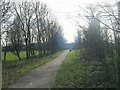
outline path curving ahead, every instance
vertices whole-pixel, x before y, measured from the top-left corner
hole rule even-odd
[[[29,73],[25,76],[21,78],[14,84],[9,87],[10,88],[51,88],[52,85],[55,77],[56,73],[64,60],[68,53],[68,50],[65,51],[65,52],[58,57],[51,61],[46,64],[42,65],[42,66],[35,69]]]

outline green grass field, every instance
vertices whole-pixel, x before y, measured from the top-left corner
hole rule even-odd
[[[6,55],[6,61],[9,61],[18,60],[18,57],[11,52],[8,52]],[[23,60],[25,57],[25,51],[21,51],[20,56]],[[4,52],[2,52],[2,60],[4,60]]]
[[[14,83],[15,83],[16,80],[20,77],[24,75],[35,68],[40,66],[52,60],[57,57],[62,53],[64,52],[62,51],[60,51],[52,55],[52,57],[48,56],[50,55],[46,56],[45,56],[41,58],[30,59],[24,60],[18,61],[20,60],[15,60],[11,61],[13,60],[9,61],[3,62],[2,79],[3,83],[2,87],[3,85],[3,88],[6,88],[10,85]]]
[[[6,61],[8,61],[19,60],[17,56],[13,53],[11,52],[7,52],[6,57]],[[20,55],[21,59],[25,59],[26,57],[26,52],[25,51],[21,51]],[[2,60],[4,60],[4,52],[2,52]],[[38,55],[38,51],[35,51],[35,55]]]
[[[55,79],[53,86],[53,88],[97,88],[95,87],[100,88],[112,88],[117,87],[117,85],[112,77],[112,76],[110,77],[112,78],[106,81],[105,77],[106,77],[104,73],[103,67],[101,65],[98,61],[88,61],[80,60],[77,56],[75,52],[76,51],[71,51],[73,52],[69,52],[69,54],[67,56],[60,69],[57,73]],[[110,69],[112,73],[113,73],[112,69]],[[111,74],[109,74],[111,75],[113,74]]]

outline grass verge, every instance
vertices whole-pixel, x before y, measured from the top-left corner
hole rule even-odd
[[[16,82],[17,79],[26,74],[35,68],[40,66],[52,60],[57,57],[62,53],[64,52],[62,51],[60,51],[52,55],[52,57],[48,56],[43,57],[39,59],[32,59],[17,61],[18,60],[14,61],[9,61],[3,62],[2,79],[3,82],[2,87],[5,88],[6,88],[10,85]]]
[[[107,79],[106,78],[106,74],[104,72],[103,67],[100,62],[96,61],[88,61],[80,60],[77,56],[75,51],[72,51],[71,53],[70,51],[63,63],[60,69],[56,75],[55,80],[53,86],[53,88],[116,88],[117,86],[117,85],[114,80],[113,78]],[[111,73],[113,73],[112,70],[113,69],[109,69],[111,70]],[[109,74],[111,75],[113,74]],[[114,76],[110,76],[112,77]]]

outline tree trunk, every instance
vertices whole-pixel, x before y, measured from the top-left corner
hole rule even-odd
[[[6,57],[7,51],[6,50],[7,46],[5,46],[4,53],[4,61],[6,61]]]
[[[6,54],[7,54],[5,50],[4,55],[4,61],[6,61]]]
[[[27,38],[25,38],[26,50],[26,59],[30,58],[29,57],[28,50]]]
[[[16,51],[17,56],[19,60],[21,60],[20,53],[21,52]]]

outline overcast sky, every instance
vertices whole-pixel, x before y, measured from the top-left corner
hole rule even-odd
[[[64,36],[67,40],[69,42],[74,42],[75,37],[76,33],[76,28],[74,20],[77,14],[80,13],[80,7],[85,7],[90,4],[96,4],[96,1],[96,0],[41,0],[45,2],[46,2],[48,6],[52,11],[52,12],[59,21],[60,23],[63,27],[64,31],[62,32],[64,32]],[[104,0],[97,0],[97,3],[98,2],[100,3],[106,1]],[[105,2],[113,2],[118,0],[108,0]]]
[[[77,15],[78,11],[79,13],[80,11],[79,5],[80,6],[84,7],[91,2],[92,3],[94,3],[94,0],[86,0],[88,1],[84,0],[44,0],[44,2],[46,2],[48,6],[52,11],[52,12],[59,21],[61,25],[62,25],[64,30],[63,31],[65,39],[67,39],[68,42],[74,42],[75,37],[76,33],[76,28],[74,20],[76,15]]]
[[[68,42],[74,42],[75,37],[76,33],[76,28],[74,20],[76,16],[80,11],[81,13],[80,8],[81,7],[85,7],[90,4],[94,4],[97,2],[95,1],[100,2],[102,2],[106,0],[37,0],[35,1],[41,1],[46,3],[51,10],[54,15],[58,20],[61,25],[62,25],[64,30],[63,31],[65,39],[67,39]],[[107,0],[105,1],[108,2],[114,2],[119,0]],[[30,1],[31,1],[31,0],[27,0]],[[20,1],[22,1],[20,0],[18,0]],[[35,0],[33,0],[34,2]],[[23,1],[25,0],[22,0]]]

